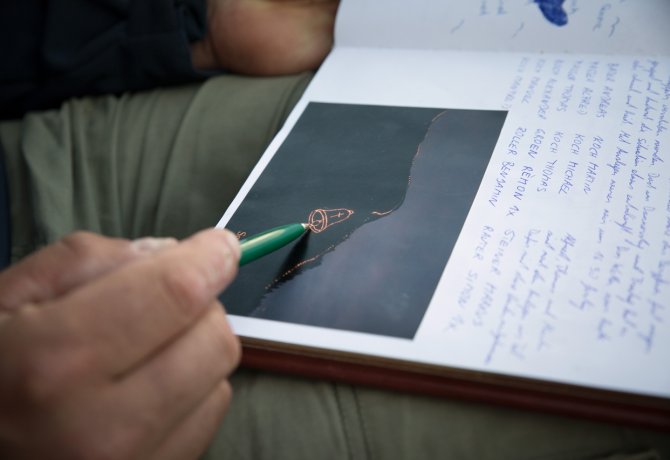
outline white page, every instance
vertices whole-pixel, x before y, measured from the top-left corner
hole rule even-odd
[[[670,348],[670,184],[668,118],[670,99],[670,60],[666,58],[606,57],[594,55],[511,54],[336,48],[218,225],[224,227],[310,101],[401,106],[510,110],[472,208],[418,332],[412,340],[235,316],[231,318],[235,331],[242,336],[432,364],[543,379],[670,398],[670,368],[667,364],[667,352]]]
[[[388,0],[381,3],[377,0],[342,1],[338,17],[336,33],[337,46],[458,50],[542,52],[565,52],[622,54],[667,55],[670,49],[670,41],[665,33],[670,15],[670,2],[663,0],[610,1],[606,0],[569,0],[565,1],[493,0],[466,1],[452,0]],[[560,13],[549,13],[547,18],[541,11],[539,3],[551,4],[562,3],[561,9],[565,11],[565,23],[558,25]]]

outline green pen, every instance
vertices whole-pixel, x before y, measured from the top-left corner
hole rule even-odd
[[[305,223],[294,223],[273,228],[255,235],[251,236],[240,241],[241,253],[239,264],[241,266],[266,255],[282,247],[295,240],[307,232],[309,228],[309,224]]]

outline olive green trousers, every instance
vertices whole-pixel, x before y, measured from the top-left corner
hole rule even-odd
[[[0,139],[6,152],[12,216],[12,260],[16,260],[74,230],[90,230],[110,236],[133,238],[150,235],[182,237],[215,224],[308,83],[310,75],[270,78],[216,77],[202,84],[113,97],[88,98],[69,101],[58,110],[29,114],[21,120],[0,123]],[[670,434],[466,402],[390,392],[338,383],[277,375],[241,368],[232,377],[234,392],[233,402],[205,458],[210,459],[591,459],[670,459]]]

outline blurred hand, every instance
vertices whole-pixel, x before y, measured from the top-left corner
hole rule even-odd
[[[242,74],[259,75],[273,75],[288,74],[317,69],[332,47],[334,22],[339,0],[208,0],[208,27],[205,39],[194,44],[192,48],[194,66],[201,69],[222,68]]]
[[[240,250],[235,236],[224,230],[208,230],[184,241],[146,239],[130,242],[81,233],[74,234],[28,258],[0,275],[0,458],[52,459],[107,458],[178,459],[194,458],[203,451],[227,407],[232,393],[227,378],[240,359],[240,344],[229,327],[224,310],[216,298],[235,276]]]

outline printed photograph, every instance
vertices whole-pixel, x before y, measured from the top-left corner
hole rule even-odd
[[[277,251],[241,267],[238,277],[220,298],[229,314],[410,339],[414,337],[455,244],[478,189],[508,112],[492,111],[318,103],[309,103],[290,133],[226,226],[242,239],[277,226],[293,223],[308,223],[310,230],[303,237]]]

